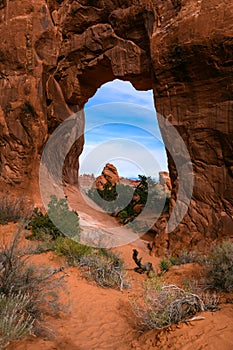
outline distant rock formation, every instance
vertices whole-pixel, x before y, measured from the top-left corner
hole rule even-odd
[[[171,181],[169,173],[165,171],[161,171],[160,173],[159,171],[159,181],[160,185],[164,186],[167,191],[171,191],[172,189]]]
[[[139,183],[141,181],[137,180],[134,180],[123,177],[120,177],[120,184],[127,186],[134,187],[136,187]]]
[[[112,186],[112,188],[115,187],[119,182],[119,177],[118,172],[116,168],[113,164],[107,163],[104,168],[101,175],[97,177],[95,182],[96,188],[97,190],[102,191],[105,189],[105,186],[108,182],[109,186],[108,188],[110,191]]]
[[[95,174],[81,174],[83,175],[79,175],[79,188],[82,190],[87,190],[93,187],[94,187],[96,179],[94,175]]]

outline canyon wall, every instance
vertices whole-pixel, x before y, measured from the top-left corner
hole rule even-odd
[[[172,18],[164,1],[160,1],[159,13],[160,21],[151,38],[151,57],[154,75],[154,90],[157,110],[175,126],[185,143],[192,161],[194,178],[194,185],[192,199],[185,218],[178,228],[169,235],[169,244],[177,247],[188,246],[195,247],[202,243],[203,238],[209,242],[225,235],[233,236],[233,108],[232,94],[233,84],[233,3],[229,1],[205,0],[201,1],[177,1],[177,15]],[[175,191],[178,187],[177,169],[170,158],[169,167],[173,185],[173,200],[177,199]],[[166,128],[162,128],[163,137],[176,154],[177,159],[182,156],[176,148],[176,142],[169,140]]]
[[[218,1],[214,0],[192,1],[188,0],[43,0],[0,0],[0,184],[1,190],[32,196],[38,192],[38,168],[44,145],[49,136],[63,120],[80,109],[102,84],[116,78],[130,81],[137,90],[154,89],[156,110],[177,129],[184,141],[190,154],[193,166],[194,186],[192,198],[187,214],[177,229],[172,232],[157,237],[157,247],[181,249],[185,246],[194,247],[203,242],[212,241],[224,235],[232,235],[233,197],[232,183],[233,175],[233,121],[232,90],[233,5],[231,0]],[[179,185],[179,178],[171,153],[186,162],[176,148],[176,141],[170,139],[164,123],[160,123],[163,137],[172,152],[168,153],[169,168],[173,187],[172,202],[174,207]],[[77,185],[78,157],[82,151],[84,139],[81,135],[67,156],[64,169],[64,180]],[[82,135],[84,124],[83,119],[79,126]],[[55,153],[51,157],[60,157]]]

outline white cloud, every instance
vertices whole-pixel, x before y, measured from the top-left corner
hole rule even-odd
[[[139,173],[143,173],[148,176],[157,177],[159,170],[167,170],[167,159],[158,124],[154,107],[152,91],[136,91],[129,82],[123,82],[119,80],[115,80],[102,86],[91,100],[87,104],[85,110],[86,127],[85,138],[85,145],[84,150],[80,158],[80,173],[93,173],[98,176],[107,162],[111,162],[119,167],[119,172],[120,176],[136,177]]]
[[[89,149],[84,149],[81,159],[80,173],[93,173],[96,175],[100,174],[105,164],[109,162],[114,164],[125,164],[125,170],[121,165],[121,169],[118,169],[120,176],[136,177],[139,173],[148,176],[157,177],[159,171],[166,170],[164,162],[164,150],[160,147],[156,147],[153,149],[149,150],[143,145],[137,142],[123,139],[116,139],[97,144],[93,143]]]
[[[108,102],[117,102],[134,103],[149,108],[154,108],[153,95],[152,91],[138,91],[133,87],[131,83],[122,81],[117,79],[113,81],[105,84],[98,89],[94,97],[89,100],[86,107],[88,107]]]

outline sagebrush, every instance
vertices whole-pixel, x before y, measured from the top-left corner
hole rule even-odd
[[[54,314],[60,309],[60,305],[58,297],[58,289],[63,282],[63,276],[56,277],[56,273],[61,269],[46,269],[42,267],[37,267],[29,263],[27,251],[19,248],[19,244],[21,235],[20,229],[15,235],[11,243],[7,246],[2,247],[0,251],[0,341],[0,347],[4,348],[10,341],[20,339],[28,334],[40,335],[45,333],[45,329],[43,323],[43,315],[46,313]]]
[[[9,223],[10,222],[15,222],[28,219],[30,216],[32,211],[31,206],[32,208],[32,204],[28,202],[25,198],[18,198],[12,197],[8,195],[5,195],[0,197],[0,224],[4,225]]]
[[[229,241],[224,241],[224,242],[217,244],[211,251],[206,261],[208,282],[209,286],[220,291],[233,292],[233,242]]]
[[[0,293],[0,312],[1,310],[0,319],[0,345],[1,349],[5,349],[10,341],[20,340],[29,334],[33,334],[34,323],[35,321],[34,317],[27,312],[29,306],[32,302],[31,298],[29,293],[18,291],[20,292],[11,292],[7,295],[3,293]]]
[[[179,265],[186,264],[190,263],[199,262],[200,258],[197,253],[198,252],[192,251],[188,251],[184,249],[178,255],[174,257],[175,256],[170,256],[169,259],[171,264],[174,265]]]
[[[81,244],[66,237],[59,237],[55,242],[53,248],[57,254],[65,256],[69,264],[73,266],[78,266],[82,268],[83,273],[86,277],[91,278],[99,285],[103,287],[110,287],[112,288],[121,289],[128,286],[126,279],[125,269],[124,264],[121,258],[115,253],[109,250],[101,248],[94,248]]]
[[[216,304],[218,303],[218,299],[210,296],[203,299],[199,295],[183,289],[173,284],[164,284],[157,278],[154,280],[148,281],[144,288],[143,300],[133,299],[131,302],[136,319],[137,326],[143,330],[150,329],[160,329],[173,324],[191,319],[196,313],[204,311],[208,309],[208,302],[210,308],[212,311],[216,310]]]
[[[126,279],[125,269],[124,264],[120,257],[116,254],[110,251],[106,251],[100,250],[99,253],[83,256],[80,262],[80,266],[86,267],[88,275],[99,285],[103,287],[107,287],[114,288],[122,290],[123,288],[127,288],[129,286]]]

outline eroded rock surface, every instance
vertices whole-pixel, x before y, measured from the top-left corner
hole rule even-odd
[[[233,24],[233,3],[229,1],[219,2],[215,0],[204,0],[202,1],[180,1],[181,5],[176,16],[171,18],[165,2],[160,1],[159,9],[160,17],[163,18],[151,38],[151,58],[156,79],[154,86],[156,105],[157,110],[176,127],[183,139],[188,150],[193,164],[194,184],[192,199],[186,216],[178,228],[169,235],[169,245],[177,247],[191,246],[196,247],[203,244],[203,237],[206,242],[215,240],[220,236],[233,235],[233,185],[233,175],[232,171],[233,161],[233,103],[232,99],[233,83]],[[169,167],[173,188],[173,200],[175,200],[178,186],[177,170],[173,161],[169,158]],[[162,128],[163,137],[176,154],[177,159],[182,159],[182,155],[176,147],[176,142],[167,140],[168,134],[166,128]]]
[[[177,229],[169,234],[165,249],[181,249],[185,246],[193,247],[232,234],[233,198],[233,115],[232,88],[233,4],[231,0],[202,0],[198,1],[186,0],[41,0],[5,0],[0,3],[0,175],[1,189],[32,195],[38,191],[38,167],[45,142],[58,125],[69,116],[81,108],[103,83],[117,78],[130,81],[138,89],[149,89],[153,87],[157,111],[173,124],[182,137],[192,158],[194,177],[194,186],[192,198],[187,214]],[[66,159],[64,172],[65,182],[77,183],[78,157],[82,151],[84,140],[81,136],[71,149]],[[169,167],[173,190],[172,203],[174,207],[178,186],[177,168],[168,154]],[[161,125],[163,138],[181,161],[186,162],[176,147],[176,140],[170,140],[166,129]],[[58,153],[50,157],[59,157]]]
[[[116,168],[113,164],[107,163],[104,168],[101,175],[96,178],[95,185],[97,190],[102,191],[105,189],[105,185],[108,184],[109,184],[109,189],[110,191],[112,187],[113,189],[119,182],[119,177],[118,172]]]

